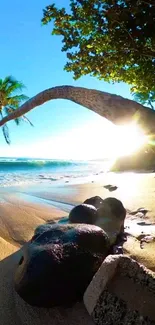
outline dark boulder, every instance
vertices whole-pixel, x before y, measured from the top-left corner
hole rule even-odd
[[[112,197],[109,197],[105,199],[102,205],[97,211],[98,216],[96,220],[97,220],[95,224],[103,229],[107,232],[110,238],[112,238],[112,242],[116,241],[117,236],[124,232],[124,223],[126,215],[126,210],[123,205],[121,201],[117,199]]]
[[[123,205],[121,201],[113,197],[109,197],[105,199],[104,198],[103,203],[98,211],[98,214],[104,217],[104,215],[110,212],[110,214],[116,217],[117,219],[122,220],[124,221],[126,216],[126,210]]]
[[[96,226],[80,224],[76,225],[70,224],[66,225],[56,224],[47,227],[47,232],[44,225],[44,233],[40,227],[41,232],[37,231],[35,236],[28,244],[23,247],[23,255],[16,270],[15,279],[15,289],[22,299],[31,305],[42,307],[67,306],[71,306],[82,299],[84,293],[92,278],[109,252],[110,244],[107,234],[100,228]]]
[[[82,204],[75,207],[70,211],[69,216],[69,222],[74,224],[77,223],[94,224],[96,223],[97,215],[97,210],[94,206],[86,204]]]
[[[97,196],[98,197],[93,197],[85,201],[90,202],[95,202],[95,198],[99,198],[95,203],[97,207],[97,201],[99,205],[98,209],[94,207],[96,206],[86,204],[82,204],[77,206],[72,209],[69,215],[69,222],[72,223],[78,223],[93,224],[102,228],[108,235],[110,239],[111,244],[115,243],[118,236],[122,236],[122,234],[124,231],[124,222],[126,214],[126,210],[123,205],[121,201],[115,198],[111,197],[109,197],[105,199],[104,200]]]
[[[97,207],[97,209],[101,207],[101,206],[104,201],[100,196],[95,196],[90,198],[89,198],[84,201],[84,205],[85,204],[93,205],[96,209]]]

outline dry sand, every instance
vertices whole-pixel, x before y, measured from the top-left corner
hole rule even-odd
[[[5,325],[37,325],[42,324],[51,325],[68,324],[72,325],[87,324],[92,325],[92,322],[85,309],[83,304],[77,304],[73,309],[39,309],[30,307],[19,298],[14,291],[13,286],[13,279],[14,271],[22,253],[22,245],[28,241],[31,237],[35,228],[39,225],[49,220],[56,221],[62,217],[66,216],[71,207],[70,205],[80,203],[90,196],[99,195],[104,198],[110,196],[116,197],[122,201],[126,208],[132,211],[141,207],[145,207],[149,211],[147,214],[150,221],[155,220],[155,181],[154,174],[131,174],[133,173],[115,174],[111,173],[101,180],[97,179],[94,183],[82,184],[80,185],[50,186],[39,188],[18,188],[18,191],[12,190],[1,190],[0,195],[0,319],[0,324]],[[143,262],[154,270],[155,255],[154,257],[155,247],[154,243],[147,244],[143,250],[140,248],[139,241],[134,238],[130,238],[126,244],[126,250],[128,254]],[[114,192],[110,192],[103,187],[108,184],[117,185],[118,189]],[[40,197],[46,199],[45,201],[38,201],[35,197]],[[55,207],[50,204],[53,199]],[[61,205],[60,202],[66,203]],[[20,193],[28,193],[24,195]]]

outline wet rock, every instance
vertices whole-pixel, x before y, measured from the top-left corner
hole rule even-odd
[[[119,220],[124,221],[126,216],[126,210],[123,205],[121,201],[117,199],[112,197],[109,197],[103,200],[103,204],[101,206],[98,210],[98,215],[100,218],[107,219],[109,217],[114,218],[114,217],[118,219]]]
[[[63,224],[68,224],[69,222],[69,218],[68,217],[64,217],[62,218],[57,222]]]
[[[144,208],[140,208],[139,207],[138,212],[141,212],[144,216],[150,211]]]
[[[116,186],[111,186],[109,189],[110,192],[112,192],[116,190],[117,190],[118,187]]]
[[[75,207],[70,211],[69,216],[69,222],[72,223],[78,223],[93,224],[95,225],[97,217],[97,209],[92,205],[86,204],[82,204]]]
[[[36,237],[23,247],[23,255],[16,270],[15,279],[15,289],[22,299],[31,305],[42,307],[65,306],[71,306],[76,302],[81,300],[84,292],[98,269],[109,252],[110,245],[108,237],[104,231],[98,227],[93,225],[86,225],[82,224],[76,225],[71,224],[66,225],[56,224],[54,225],[48,226],[47,231],[42,232],[46,225],[38,231],[36,233]]]
[[[98,209],[102,204],[104,201],[100,196],[95,196],[90,198],[89,198],[84,201],[84,204],[87,204],[92,205],[96,208]]]
[[[35,230],[34,232],[34,236],[36,236],[40,235],[46,231],[50,230],[52,228],[53,224],[49,222],[38,226]],[[33,240],[33,237],[32,238]]]
[[[113,185],[110,184],[108,184],[102,187],[106,188],[104,189],[108,189]]]
[[[138,236],[137,239],[140,240],[140,248],[143,249],[144,249],[144,245],[145,243],[149,243],[154,241],[155,237],[149,234],[148,235],[144,234],[142,234]]]
[[[111,192],[117,190],[117,188],[119,187],[115,186],[108,184],[109,185],[105,185],[104,188],[109,190]]]
[[[126,210],[123,205],[121,201],[115,198],[111,197],[104,199],[104,201],[102,205],[97,211],[98,216],[96,220],[97,220],[95,224],[103,229],[107,232],[110,238],[112,244],[116,241],[117,236],[123,233],[124,233],[124,222],[126,215]]]
[[[99,202],[103,202],[98,205],[100,206],[97,210],[93,205],[83,204],[77,206],[72,209],[69,215],[69,222],[72,223],[80,223],[93,224],[102,228],[108,235],[112,244],[115,243],[115,242],[117,238],[120,234],[124,233],[124,222],[126,214],[126,211],[121,201],[120,201],[115,198],[110,197],[103,200],[98,197],[93,197],[85,201],[94,203],[97,206]],[[96,200],[95,202],[95,198],[97,198]]]
[[[129,214],[133,215],[137,215],[142,217],[146,216],[146,214],[150,211],[144,208],[138,208],[138,209],[134,211],[130,211]]]
[[[114,245],[113,248],[113,254],[123,254],[123,247],[122,246]]]

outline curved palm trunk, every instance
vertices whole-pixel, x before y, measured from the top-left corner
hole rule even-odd
[[[19,117],[27,113],[34,108],[52,99],[65,99],[70,100],[87,108],[97,113],[103,117],[107,119],[116,124],[124,124],[129,122],[134,119],[138,119],[139,124],[145,127],[146,131],[150,133],[155,132],[155,112],[149,108],[143,106],[134,101],[123,98],[123,97],[96,90],[79,87],[67,86],[58,86],[46,90],[38,94],[26,102],[18,109],[9,115],[4,118],[0,121],[0,126],[4,125],[7,122],[14,119]]]

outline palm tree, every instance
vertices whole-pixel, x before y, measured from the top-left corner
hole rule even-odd
[[[15,79],[11,76],[7,76],[4,80],[0,79],[0,114],[1,120],[19,108],[23,101],[24,101],[28,100],[28,96],[19,93],[23,90],[24,86],[23,84]],[[7,124],[2,125],[2,131],[7,144],[10,144],[9,130]],[[24,120],[28,122],[32,125],[33,125],[25,115],[21,116],[23,117],[18,117],[14,119],[15,122],[18,126],[22,120]]]
[[[82,88],[84,87],[64,86],[60,86],[56,87],[50,88],[41,92],[27,101],[19,108],[10,114],[4,117],[0,122],[0,128],[4,125],[9,121],[20,117],[27,113],[34,108],[41,105],[46,102],[53,99],[65,99],[70,100],[87,108],[97,113],[103,117],[109,120],[115,124],[125,124],[138,119],[138,124],[145,128],[145,129],[148,134],[155,133],[155,111],[138,103],[133,100],[126,99],[120,96],[92,89]]]

